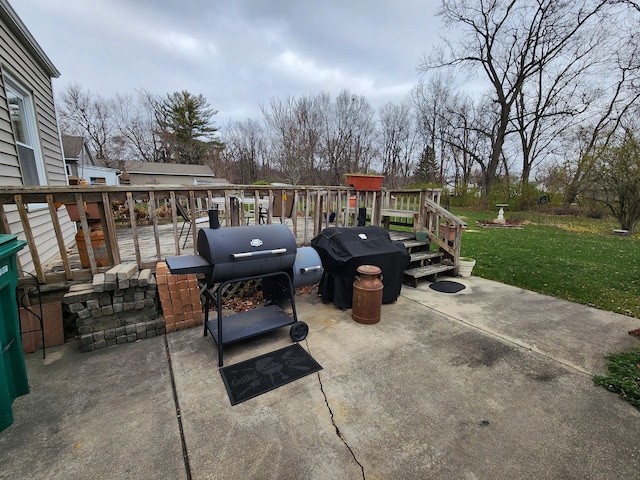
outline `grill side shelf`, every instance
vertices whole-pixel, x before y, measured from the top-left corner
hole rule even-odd
[[[195,255],[172,256],[164,257],[171,274],[211,274],[212,266],[208,261],[199,255]]]

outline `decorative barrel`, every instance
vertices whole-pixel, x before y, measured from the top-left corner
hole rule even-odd
[[[353,285],[352,317],[356,322],[364,324],[374,324],[380,322],[383,288],[381,270],[379,267],[371,265],[362,265],[357,268],[358,277],[356,275]]]

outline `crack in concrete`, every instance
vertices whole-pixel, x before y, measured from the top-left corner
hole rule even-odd
[[[182,447],[183,459],[185,466],[187,480],[191,480],[192,478],[188,453],[183,427],[179,402],[175,380],[167,336],[164,334],[165,349],[171,383],[176,414]]]
[[[346,440],[343,435],[336,423],[334,415],[330,405],[325,391],[323,385],[320,374],[320,371],[316,372],[321,392],[323,396],[327,409],[330,415],[331,422],[335,430],[336,434],[349,451],[351,455],[354,460],[359,466],[361,470],[363,480],[366,480],[366,477],[364,467],[361,462],[357,458],[355,453]],[[305,340],[307,350],[311,355],[308,339]]]

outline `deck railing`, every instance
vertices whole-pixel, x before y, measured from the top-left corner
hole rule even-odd
[[[26,241],[33,264],[33,272],[42,284],[86,279],[124,261],[136,261],[140,268],[152,268],[166,256],[197,252],[196,239],[198,226],[208,226],[209,211],[215,211],[222,226],[232,226],[283,223],[291,229],[299,245],[306,245],[325,228],[331,226],[355,226],[364,213],[368,224],[401,227],[411,231],[425,228],[435,232],[443,220],[460,225],[464,223],[439,206],[441,190],[385,190],[373,192],[356,191],[351,187],[304,186],[288,187],[230,185],[218,186],[155,186],[0,187],[0,233],[19,233]],[[99,258],[90,235],[84,235],[80,246],[85,254],[85,265],[78,265],[74,257],[73,243],[64,232],[64,221],[68,222],[63,206],[75,217],[78,230],[89,233],[93,224],[100,224],[104,242],[99,253],[106,255],[106,260]],[[30,206],[35,205],[40,208],[39,223],[43,223],[42,214],[43,207],[54,234],[46,253],[38,250],[43,248],[34,231]],[[59,264],[56,272],[43,264],[43,259],[51,258],[50,249],[55,249]],[[456,262],[459,254],[459,227],[454,247],[444,241],[442,247],[451,250]],[[185,222],[177,208],[173,208],[180,201],[191,222]]]
[[[436,244],[449,258],[453,260],[457,271],[459,263],[462,233],[467,224],[462,220],[432,200],[426,199],[424,205],[426,213],[424,227],[427,233],[428,238]]]

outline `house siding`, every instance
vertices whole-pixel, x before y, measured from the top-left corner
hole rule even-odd
[[[167,185],[193,185],[193,181],[194,177],[189,175],[156,175],[148,174],[130,173],[130,185],[152,185],[156,184]],[[207,180],[213,180],[208,178],[207,178]]]
[[[7,10],[3,4],[0,13],[0,185],[22,186],[22,180],[5,91],[5,75],[9,74],[29,90],[33,100],[39,141],[48,185],[63,185],[67,184],[55,109],[51,73],[38,57],[33,55],[21,36],[18,36],[12,28],[13,20],[22,23],[16,19],[7,18]],[[51,218],[47,208],[30,208],[29,218],[41,259],[45,263],[58,253],[54,230],[51,226]],[[5,206],[11,232],[24,239],[24,235],[16,209],[12,206]],[[61,224],[66,245],[74,242],[75,227],[66,214]],[[23,250],[19,255],[22,269],[30,271],[34,268],[30,255]]]
[[[54,105],[51,78],[29,53],[25,47],[20,44],[17,38],[4,22],[0,22],[0,62],[2,69],[2,96],[0,110],[0,129],[7,131],[13,137],[9,116],[8,106],[4,90],[4,74],[8,73],[14,77],[30,90],[34,101],[35,111],[40,143],[47,176],[48,185],[65,185],[66,181]],[[14,147],[14,159],[13,166],[17,168],[17,154]],[[4,155],[0,160],[0,165],[6,165]]]

